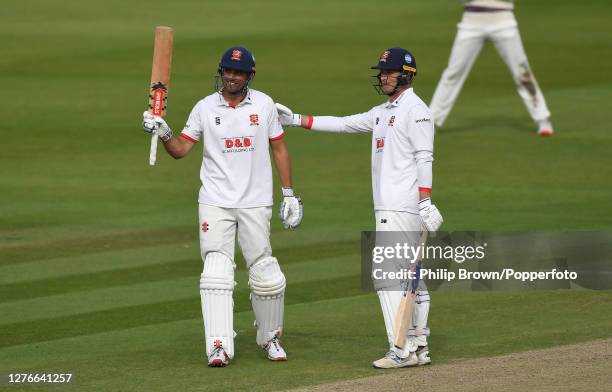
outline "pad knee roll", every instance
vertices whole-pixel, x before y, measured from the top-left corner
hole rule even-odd
[[[276,258],[272,257],[266,257],[255,262],[249,269],[249,286],[253,294],[263,297],[276,296],[284,293],[286,285],[285,277],[281,270]]]
[[[231,259],[224,254],[219,252],[208,252],[204,261],[204,266],[200,281],[200,289],[219,290],[233,290],[235,285],[234,278],[234,273],[235,265]]]

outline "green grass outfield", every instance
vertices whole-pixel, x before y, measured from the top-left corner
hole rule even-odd
[[[291,359],[286,363],[270,363],[255,345],[244,265],[240,258],[235,299],[237,337],[235,362],[226,370],[208,369],[204,360],[198,282],[201,265],[197,240],[196,197],[201,156],[197,148],[184,161],[174,161],[160,151],[157,167],[148,167],[148,139],[140,130],[150,72],[153,27],[162,23],[176,28],[168,122],[179,131],[195,101],[211,92],[217,61],[225,48],[238,43],[252,48],[257,59],[256,87],[299,112],[342,115],[365,111],[383,100],[372,90],[369,67],[386,47],[399,45],[411,48],[420,67],[415,91],[428,102],[448,57],[461,11],[459,1],[234,1],[29,1],[3,3],[0,15],[0,81],[3,90],[0,117],[0,371],[75,371],[79,391],[271,390],[376,374],[368,365],[385,351],[384,329],[376,295],[360,292],[359,231],[373,229],[368,136],[322,135],[291,129],[286,138],[293,160],[295,188],[305,202],[306,218],[298,231],[284,232],[274,217],[272,244],[288,279],[285,342]],[[612,229],[612,143],[610,103],[612,98],[610,3],[606,0],[577,3],[567,0],[519,0],[516,13],[529,59],[553,114],[556,136],[539,139],[504,65],[490,45],[484,49],[444,129],[437,131],[433,198],[445,217],[444,229],[513,230]],[[484,356],[612,336],[612,292],[577,292],[485,293],[433,293],[431,353],[436,363],[458,358]]]

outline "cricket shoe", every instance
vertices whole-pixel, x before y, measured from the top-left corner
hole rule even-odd
[[[267,354],[268,359],[272,361],[287,361],[287,355],[280,342],[279,335],[275,335],[263,348]]]
[[[428,346],[419,346],[416,351],[416,355],[418,360],[418,364],[419,366],[432,364],[431,363],[431,359],[429,355],[429,353]]]
[[[554,131],[552,125],[549,120],[544,120],[539,123],[538,135],[542,136],[543,137],[548,137],[553,135]]]
[[[216,340],[215,345],[211,353],[208,358],[208,367],[224,367],[228,365],[230,361],[230,359],[228,355],[222,346],[220,340]]]
[[[419,361],[415,352],[411,352],[407,357],[403,358],[398,355],[395,351],[391,350],[382,358],[373,362],[372,365],[374,368],[383,369],[410,367],[418,365]]]

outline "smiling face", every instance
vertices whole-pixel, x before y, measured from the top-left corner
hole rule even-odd
[[[223,92],[232,95],[236,95],[240,94],[246,90],[246,86],[249,80],[250,75],[248,72],[230,69],[223,69],[221,74],[223,83]]]

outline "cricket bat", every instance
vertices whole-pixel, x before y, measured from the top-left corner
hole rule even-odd
[[[170,27],[164,26],[157,26],[155,29],[155,35],[153,56],[148,108],[150,113],[157,116],[165,116],[167,110],[168,92],[171,70],[173,39],[174,30]],[[151,138],[149,162],[151,166],[155,165],[156,159],[158,136],[154,133]]]
[[[412,315],[413,315],[419,278],[422,256],[422,252],[411,266],[411,270],[415,273],[414,279],[408,281],[399,305],[396,315],[394,329],[394,346],[399,349],[404,349],[408,330],[412,322]],[[427,230],[424,230],[420,237],[420,241],[419,246],[426,243],[428,234]]]

